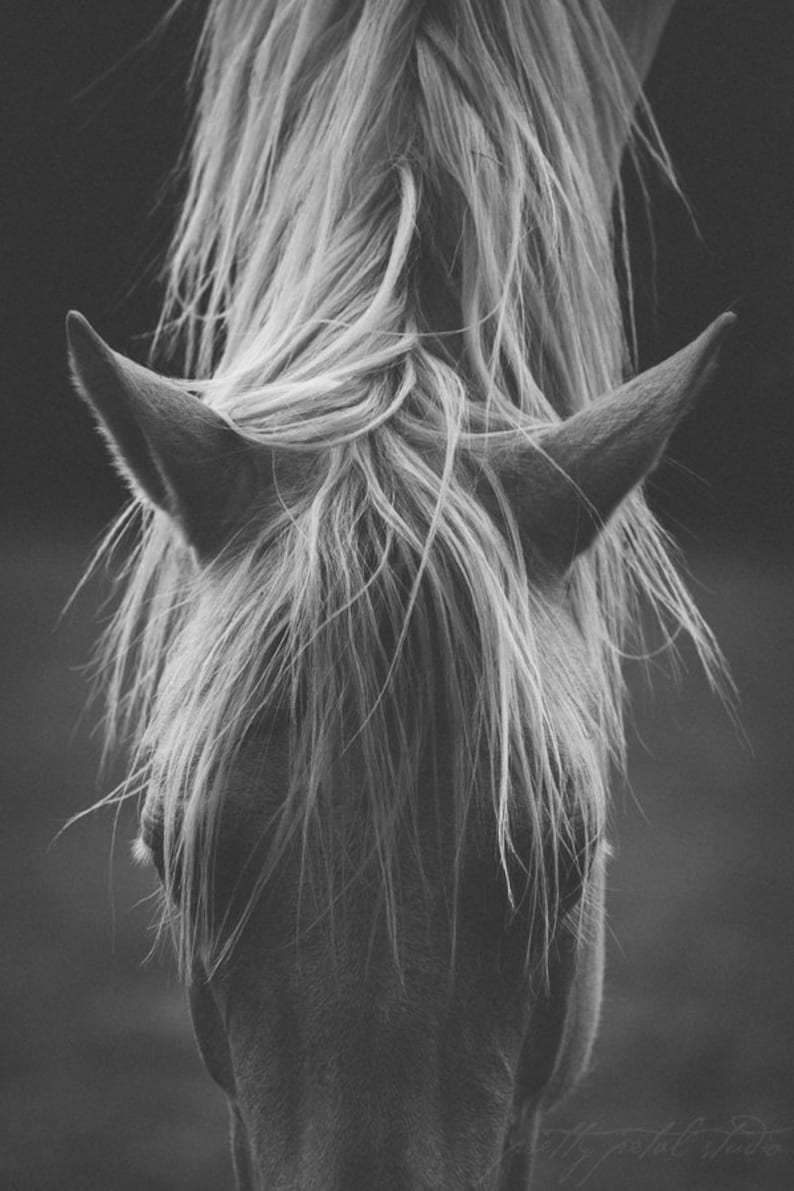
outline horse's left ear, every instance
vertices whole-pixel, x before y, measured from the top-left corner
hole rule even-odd
[[[509,496],[527,545],[559,574],[593,542],[605,523],[632,489],[656,466],[671,434],[713,372],[722,343],[736,316],[727,312],[715,320],[693,343],[586,409],[542,433],[530,444],[525,442],[493,463]]]
[[[190,543],[204,559],[217,555],[273,487],[274,463],[272,451],[245,438],[234,426],[181,386],[133,362],[111,349],[80,314],[71,311],[67,318],[67,334],[71,366],[77,389],[94,413],[106,437],[117,466],[136,496],[164,510],[180,527]]]

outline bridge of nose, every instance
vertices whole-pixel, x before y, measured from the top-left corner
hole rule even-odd
[[[286,914],[294,927],[294,904],[288,881],[279,896],[265,897],[253,916],[225,982],[222,997],[237,1092],[257,1162],[266,1173],[264,1186],[281,1186],[285,1171],[291,1172],[285,1186],[307,1188],[434,1188],[489,1187],[486,1171],[496,1176],[512,1112],[522,1050],[530,1016],[531,996],[522,970],[526,936],[495,931],[495,924],[463,919],[459,936],[454,985],[450,991],[447,922],[432,932],[418,913],[405,932],[411,938],[402,974],[398,973],[384,930],[371,934],[371,906],[360,905],[360,922],[330,931],[316,925],[287,944]]]
[[[521,1047],[520,1028],[495,1021],[482,1023],[482,1014],[462,1014],[460,1005],[422,1007],[392,995],[368,998],[365,985],[356,994],[334,991],[332,976],[324,993],[315,986],[312,996],[268,983],[267,991],[231,989],[228,1028],[238,1098],[243,1106],[251,1141],[262,1166],[274,1180],[290,1169],[301,1188],[431,1188],[462,1187],[461,1168],[498,1165],[512,1106],[515,1070]]]

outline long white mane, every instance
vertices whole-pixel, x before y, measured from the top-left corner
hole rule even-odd
[[[620,382],[629,368],[615,258],[628,276],[620,185],[612,207],[615,163],[626,132],[665,171],[669,167],[620,46],[598,0],[460,0],[419,4],[413,0],[211,0],[197,67],[200,88],[184,200],[171,251],[160,341],[203,397],[249,436],[294,454],[311,481],[266,524],[250,526],[214,567],[201,568],[162,514],[147,512],[104,650],[111,732],[130,731],[135,762],[125,792],[156,796],[165,832],[166,883],[183,891],[174,929],[185,970],[199,945],[220,962],[241,923],[211,938],[211,868],[219,810],[243,740],[261,724],[288,723],[291,771],[258,885],[263,888],[286,849],[297,843],[320,869],[333,813],[328,784],[354,753],[367,802],[368,858],[379,867],[389,928],[399,953],[399,893],[394,873],[397,841],[421,792],[417,777],[443,739],[454,795],[455,839],[462,845],[473,808],[490,807],[506,880],[520,824],[531,842],[520,858],[527,879],[511,895],[530,898],[547,943],[555,925],[560,858],[573,856],[583,875],[604,828],[609,780],[624,760],[622,661],[638,651],[642,607],[657,615],[671,639],[683,628],[713,674],[716,649],[672,563],[667,541],[638,491],[554,592],[526,561],[514,512],[490,464],[489,435],[498,430],[531,432],[580,410]],[[337,895],[327,866],[329,907]]]

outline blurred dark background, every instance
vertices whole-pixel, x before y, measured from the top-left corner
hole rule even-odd
[[[594,1150],[625,1142],[587,1176],[592,1188],[777,1188],[794,1185],[794,1042],[791,1025],[792,663],[794,659],[794,480],[791,467],[794,372],[794,6],[787,0],[682,0],[665,37],[647,89],[698,226],[669,192],[652,190],[658,263],[641,220],[635,220],[640,360],[647,366],[691,340],[721,309],[737,309],[741,319],[714,386],[681,429],[652,486],[656,504],[684,547],[702,605],[718,633],[741,688],[744,743],[698,677],[639,705],[631,796],[620,799],[610,899],[612,933],[606,1004],[596,1069],[570,1104],[550,1119],[543,1185],[558,1185],[567,1167],[554,1145],[576,1123],[600,1125]],[[4,695],[0,737],[4,813],[0,865],[5,924],[0,1085],[7,1140],[0,1154],[0,1189],[219,1188],[230,1184],[223,1105],[195,1057],[178,987],[167,962],[147,964],[150,878],[126,860],[132,822],[123,816],[111,880],[108,862],[112,820],[93,815],[50,846],[63,821],[109,788],[96,786],[98,748],[84,716],[84,665],[97,632],[97,590],[89,588],[56,631],[57,619],[97,537],[123,495],[86,413],[68,389],[62,326],[67,308],[81,309],[113,345],[142,359],[158,307],[157,270],[174,213],[174,191],[166,185],[186,136],[184,85],[202,5],[188,6],[161,35],[151,36],[169,6],[161,0],[37,0],[0,11],[2,126],[0,130],[1,392],[0,476]],[[687,1141],[679,1159],[628,1152],[636,1132],[699,1120],[719,1131],[740,1115],[787,1132],[743,1152],[705,1158]]]

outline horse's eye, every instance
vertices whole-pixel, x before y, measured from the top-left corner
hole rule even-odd
[[[165,865],[164,860],[164,846],[163,825],[159,817],[152,816],[144,811],[141,820],[139,834],[133,846],[133,854],[136,860],[144,864],[153,864],[162,883],[164,880]]]

